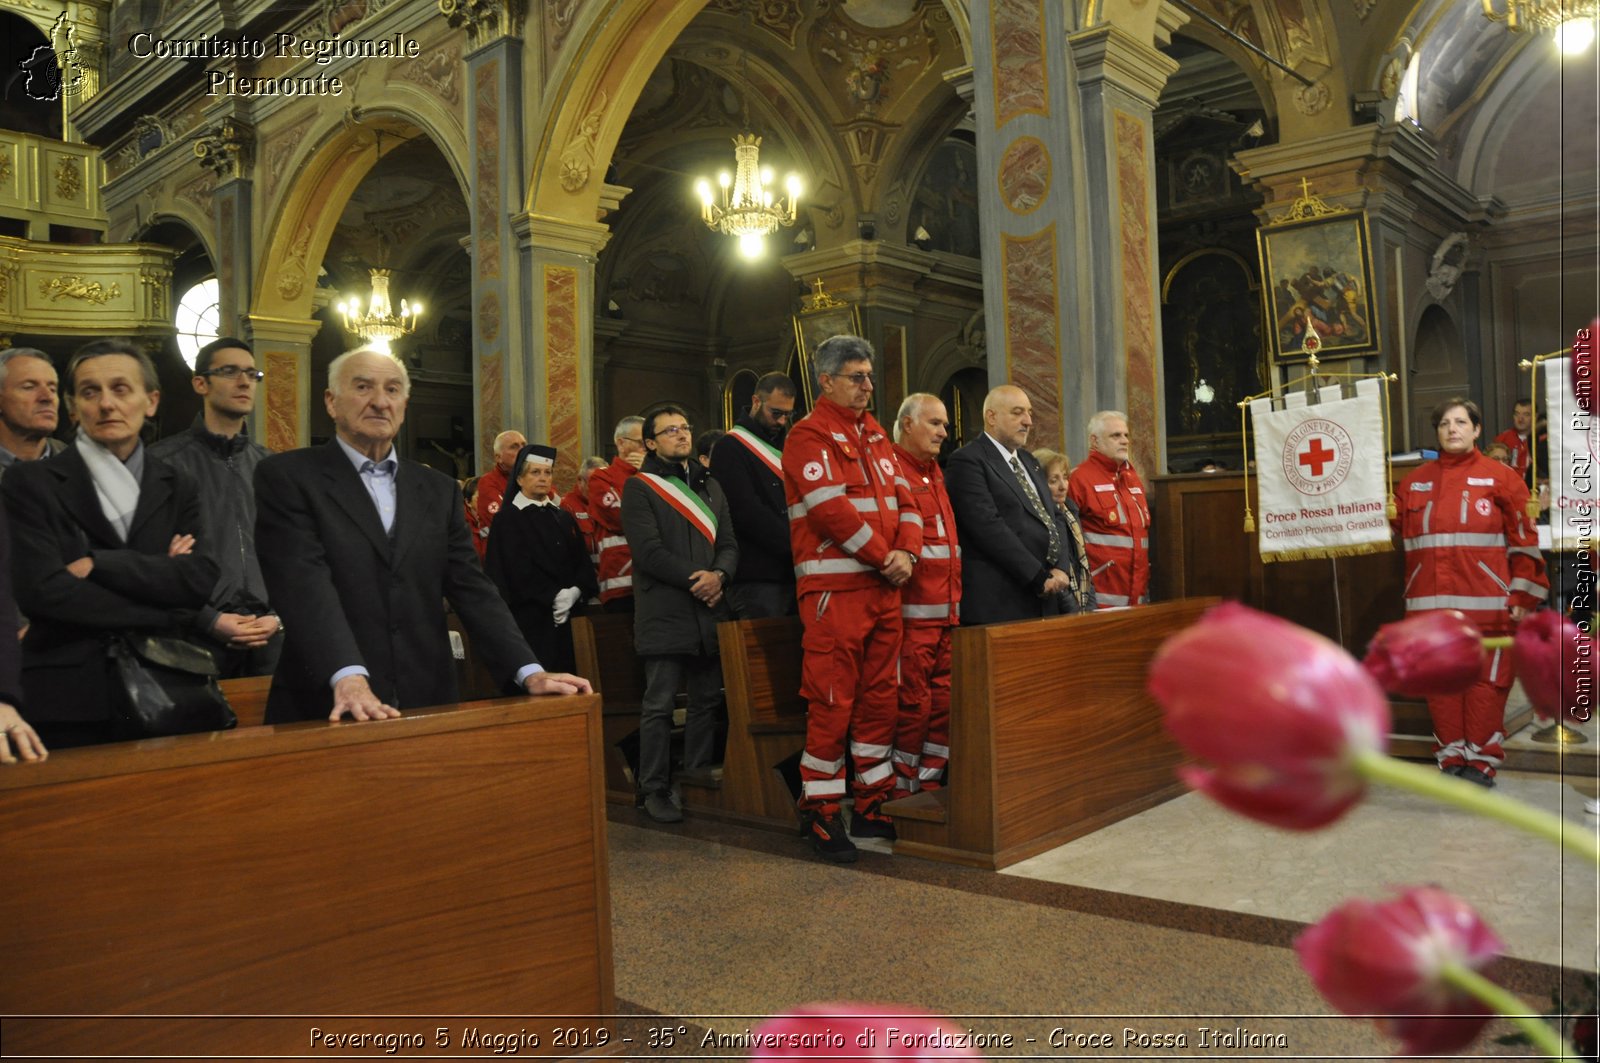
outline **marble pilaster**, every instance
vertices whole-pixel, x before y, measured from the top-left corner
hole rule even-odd
[[[271,450],[284,452],[309,443],[309,420],[312,398],[316,392],[310,373],[312,340],[322,326],[318,320],[294,320],[247,314],[242,320],[244,337],[254,349],[257,366],[265,372],[257,416],[251,419],[253,436]]]

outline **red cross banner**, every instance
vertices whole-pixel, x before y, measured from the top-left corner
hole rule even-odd
[[[1258,495],[1256,522],[1260,555],[1265,562],[1383,552],[1392,548],[1386,509],[1386,441],[1377,382],[1361,381],[1356,398],[1340,399],[1336,387],[1323,390],[1323,401],[1274,410],[1268,399],[1252,403]]]

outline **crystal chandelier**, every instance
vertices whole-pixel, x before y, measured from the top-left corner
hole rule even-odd
[[[1482,0],[1483,16],[1492,21],[1503,22],[1512,32],[1553,30],[1562,51],[1572,55],[1586,50],[1595,38],[1595,21],[1600,12],[1600,0],[1498,0],[1504,10],[1496,10],[1496,0]]]
[[[423,310],[421,303],[402,299],[399,314],[393,312],[389,294],[390,270],[373,268],[371,273],[371,295],[364,313],[358,299],[343,300],[337,306],[346,330],[367,340],[371,346],[386,353],[391,353],[391,341],[413,333]]]
[[[711,230],[737,237],[741,254],[752,259],[760,257],[764,249],[764,237],[779,228],[792,225],[796,221],[798,201],[801,189],[798,177],[791,173],[785,179],[786,198],[778,201],[772,188],[773,172],[759,165],[760,137],[751,132],[734,137],[736,166],[733,176],[724,170],[719,176],[720,196],[714,194],[710,182],[702,177],[696,185],[702,206],[702,218]]]

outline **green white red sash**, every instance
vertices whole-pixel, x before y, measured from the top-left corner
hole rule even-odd
[[[675,477],[664,477],[654,474],[640,472],[639,477],[714,545],[716,541],[717,523],[714,513],[705,501],[688,487],[683,481]]]
[[[737,426],[729,431],[728,435],[736,439],[748,449],[776,475],[781,479],[783,475],[782,468],[782,456],[780,451],[751,431],[741,426]]]

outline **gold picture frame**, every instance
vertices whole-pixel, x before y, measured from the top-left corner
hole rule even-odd
[[[823,290],[822,282],[819,277],[814,284],[813,294],[803,297],[801,311],[792,317],[796,343],[796,356],[798,361],[805,404],[808,409],[816,404],[816,383],[812,365],[812,354],[820,343],[835,335],[861,335],[860,315],[857,306],[834,299]]]
[[[1257,230],[1267,347],[1273,363],[1303,361],[1313,353],[1321,360],[1356,357],[1376,352],[1379,347],[1367,213],[1328,207],[1308,192],[1282,219]],[[1321,346],[1311,353],[1304,348],[1305,336],[1314,328]]]

